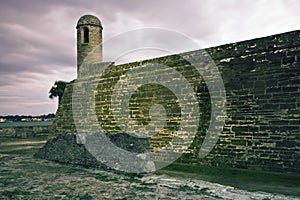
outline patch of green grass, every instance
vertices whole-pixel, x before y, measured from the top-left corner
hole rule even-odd
[[[41,141],[45,141],[47,140],[47,136],[40,136],[42,137],[28,138],[0,138],[0,153],[5,154],[19,154],[29,156],[33,156],[44,144],[45,143],[40,143]],[[34,143],[34,142],[38,142],[39,143]],[[26,143],[29,142],[31,143]]]
[[[156,172],[158,174],[165,174],[176,177],[186,179],[198,179],[217,183],[231,186],[253,192],[256,191],[263,191],[273,193],[280,193],[288,195],[300,196],[300,174],[287,174],[274,172],[251,170],[240,169],[234,168],[214,167],[208,166],[194,165],[179,163],[174,163]]]
[[[32,156],[41,148],[28,148],[30,149],[25,149],[9,150],[1,150],[1,153],[4,154],[19,154],[27,156]]]
[[[83,194],[80,194],[76,196],[81,200],[92,200],[93,199],[92,196],[87,193]]]
[[[208,191],[208,188],[202,188],[195,191],[197,192],[195,193],[200,194],[207,195],[211,195],[211,192]]]
[[[153,188],[145,186],[134,186],[135,189],[139,191],[148,192],[155,190],[157,188]]]
[[[13,197],[23,195],[21,196],[26,195],[31,195],[31,194],[30,192],[17,189],[10,191],[4,191],[0,192],[1,197],[2,196],[5,196],[11,198]]]
[[[97,175],[94,177],[98,180],[103,181],[110,181],[117,182],[120,180],[116,177],[111,177],[103,175]]]
[[[48,136],[38,136],[40,137],[36,137],[20,138],[8,138],[0,137],[0,143],[11,142],[30,141],[41,141],[48,140]]]
[[[199,186],[192,187],[187,185],[183,185],[179,187],[178,190],[180,191],[191,192],[199,195],[212,196],[217,198],[219,197],[215,195],[211,192],[209,192],[209,188],[199,188]]]
[[[143,175],[133,174],[129,174],[125,176],[124,180],[129,182],[132,183],[142,183],[144,182],[140,179],[142,176]]]
[[[151,183],[144,182],[140,183],[140,185],[149,186],[153,186],[158,184],[156,183]]]
[[[84,200],[92,200],[93,198],[90,194],[86,193],[82,194],[76,194],[64,192],[63,192],[59,194],[59,196],[53,198],[56,199],[69,199]]]
[[[187,185],[182,185],[179,187],[179,191],[192,191],[193,189],[193,188]]]

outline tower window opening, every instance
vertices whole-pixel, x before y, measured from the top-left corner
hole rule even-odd
[[[84,35],[83,40],[84,38],[84,43],[89,43],[89,29],[88,28],[84,28]]]

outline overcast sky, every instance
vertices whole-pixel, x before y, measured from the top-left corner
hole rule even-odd
[[[196,41],[203,48],[265,36],[299,29],[300,11],[300,0],[172,0],[154,0],[150,1],[142,0],[57,0],[0,0],[0,108],[0,115],[20,114],[35,115],[54,113],[57,107],[57,100],[49,100],[48,91],[56,80],[70,81],[76,78],[76,24],[80,16],[87,14],[96,15],[102,22],[104,28],[103,33],[104,40],[120,33],[134,29],[146,27],[155,27],[164,28],[181,32]]]

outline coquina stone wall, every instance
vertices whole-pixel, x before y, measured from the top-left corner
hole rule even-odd
[[[196,93],[200,108],[200,117],[199,128],[195,138],[189,149],[178,161],[194,164],[199,164],[216,166],[299,173],[300,169],[300,30],[277,35],[205,49],[217,65],[223,80],[226,92],[226,101],[227,111],[225,125],[218,141],[213,150],[203,159],[198,159],[198,152],[205,136],[210,122],[211,110],[210,94],[202,77],[197,71],[187,60],[198,58],[203,51],[196,51],[120,65],[112,65],[100,75],[86,76],[74,82],[68,84],[61,102],[59,106],[54,124],[55,133],[65,133],[76,132],[72,110],[72,98],[74,84],[78,86],[90,85],[85,89],[94,88],[95,111],[99,125],[107,131],[120,131],[120,127],[116,124],[111,105],[111,96],[115,85],[129,71],[138,67],[153,63],[160,63],[176,70],[186,78]],[[153,152],[169,143],[178,130],[181,118],[181,110],[175,95],[167,88],[157,84],[147,84],[140,87],[131,97],[129,103],[129,115],[138,126],[143,126],[148,124],[150,120],[149,111],[151,105],[158,104],[164,106],[167,114],[167,119],[163,128],[158,134],[151,136],[150,141]],[[82,117],[82,124],[90,119]],[[98,124],[89,128],[96,131]],[[205,63],[198,63],[204,67]],[[171,76],[170,81],[174,81]],[[122,88],[126,94],[126,89]],[[82,91],[83,96],[86,91]]]

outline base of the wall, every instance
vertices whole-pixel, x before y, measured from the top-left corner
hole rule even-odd
[[[48,141],[34,156],[34,157],[62,163],[80,165],[91,167],[110,169],[106,165],[97,160],[86,148],[84,144],[81,144],[77,137],[75,133],[66,133],[64,134],[60,134],[53,138]],[[124,132],[116,133],[111,133],[107,132],[106,135],[113,144],[121,148],[130,152],[141,153],[149,150],[149,142],[147,138],[137,138],[128,133],[122,133]]]

